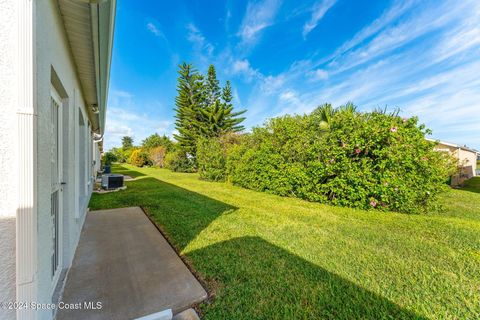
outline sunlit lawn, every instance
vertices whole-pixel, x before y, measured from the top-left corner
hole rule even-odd
[[[413,319],[480,319],[480,180],[472,181],[466,190],[451,190],[442,197],[446,212],[424,215],[371,212],[335,207],[251,191],[226,184],[201,181],[196,174],[172,173],[166,169],[125,167],[114,166],[114,171],[138,177],[135,181],[127,182],[128,189],[118,192],[93,196],[90,206],[91,210],[131,206],[142,206],[162,228],[176,247],[205,281],[212,298],[200,306],[203,319]]]

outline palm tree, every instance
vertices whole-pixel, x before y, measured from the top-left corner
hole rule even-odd
[[[326,103],[317,107],[311,114],[318,119],[318,124],[321,131],[329,131],[333,116],[337,113],[341,112],[352,113],[356,112],[357,108],[353,103],[349,102],[348,103],[337,108],[333,108],[331,104]]]
[[[338,112],[342,112],[353,113],[357,111],[357,107],[351,102],[348,102],[344,105],[340,106],[337,110]]]

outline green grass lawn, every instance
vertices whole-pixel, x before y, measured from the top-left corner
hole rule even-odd
[[[226,184],[201,181],[196,174],[175,173],[162,169],[125,167],[114,166],[114,171],[138,177],[123,191],[93,196],[90,205],[91,210],[131,206],[142,206],[168,235],[173,244],[204,280],[212,299],[199,306],[203,319],[480,319],[480,180],[472,181],[465,190],[451,190],[442,197],[447,212],[418,215],[366,211],[335,207],[251,191]]]

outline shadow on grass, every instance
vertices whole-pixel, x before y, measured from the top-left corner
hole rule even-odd
[[[202,249],[188,253],[187,256],[192,260],[197,271],[204,275],[209,283],[215,283],[218,287],[209,289],[217,294],[212,304],[201,307],[206,319],[426,319],[416,314],[404,309],[390,301],[303,259],[258,237],[242,237],[212,245]]]
[[[192,266],[206,281],[209,293],[215,297],[207,304],[201,305],[204,319],[425,319],[420,316],[397,305],[389,300],[355,284],[258,237],[251,236],[237,238],[205,247],[185,254]],[[128,188],[123,191],[98,195],[93,195],[90,205],[92,210],[134,206],[142,206],[170,237],[171,242],[177,249],[181,250],[212,222],[220,216],[235,211],[236,207],[157,179],[145,176],[127,183]]]
[[[144,176],[146,175],[138,171],[127,169],[129,168],[126,168],[120,164],[116,163],[115,163],[111,165],[111,169],[112,173],[114,173],[126,175],[130,176],[134,178],[137,177]]]
[[[137,206],[144,208],[147,213],[158,223],[163,227],[164,231],[174,236],[172,240],[177,248],[181,250],[214,220],[221,215],[230,213],[238,208],[210,198],[195,192],[190,191],[169,183],[150,177],[141,177],[136,180],[126,182],[127,189],[117,192],[102,194],[93,194],[89,205],[91,210],[95,210],[126,207]]]
[[[468,180],[466,180],[463,187],[457,190],[470,191],[468,192],[480,193],[480,177],[473,177]]]

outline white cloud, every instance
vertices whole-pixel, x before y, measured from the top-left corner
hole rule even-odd
[[[246,59],[242,59],[244,60],[234,60],[231,69],[231,73],[234,74],[239,74],[244,76],[247,81],[251,81],[252,79],[261,77],[261,74],[256,70],[252,68],[248,60]]]
[[[405,1],[404,0],[397,1],[389,8],[378,18],[370,24],[355,34],[353,38],[347,41],[334,52],[333,57],[336,57],[353,48],[358,45],[366,39],[372,36],[400,17],[418,1],[412,0]]]
[[[194,24],[191,23],[187,25],[187,29],[189,32],[187,36],[187,39],[191,42],[195,44],[201,49],[206,50],[206,52],[210,55],[212,54],[214,50],[214,46],[210,43],[208,42],[204,36],[200,31]]]
[[[333,69],[335,73],[339,73],[377,59],[407,45],[425,35],[430,33],[441,32],[443,28],[447,28],[457,24],[468,15],[464,13],[471,5],[467,2],[458,3],[453,1],[450,2],[446,1],[439,4],[419,10],[414,14],[396,23],[392,23],[370,37],[366,43],[358,43],[357,47],[336,56],[333,59],[328,65]],[[344,44],[336,51],[340,52],[346,48]],[[350,45],[352,45],[351,41],[347,41]]]
[[[287,81],[287,76],[284,75],[286,74],[280,74],[276,76],[272,76],[272,75],[264,77],[260,85],[261,91],[265,94],[271,94],[279,92]]]
[[[147,29],[156,36],[163,37],[164,37],[162,32],[160,30],[154,23],[150,22],[148,23],[147,24]]]
[[[247,6],[247,9],[238,33],[242,40],[242,44],[253,45],[258,41],[261,31],[274,24],[274,19],[280,6],[280,0],[263,0],[265,1],[254,2],[250,1]]]
[[[319,22],[324,16],[331,7],[335,4],[337,0],[323,0],[314,4],[314,5],[311,10],[312,11],[311,16],[309,21],[308,21],[304,24],[302,34],[305,39],[309,33],[317,26]]]
[[[200,67],[205,67],[212,62],[211,61],[215,48],[206,38],[202,33],[193,23],[186,24],[186,28],[188,31],[187,36],[187,40],[193,44],[194,53],[197,57],[200,62]]]
[[[336,49],[333,55],[316,61],[306,60],[295,62],[286,70],[278,74],[260,77],[247,100],[249,125],[254,125],[266,117],[289,113],[309,112],[318,104],[329,102],[336,106],[352,101],[364,110],[385,106],[400,107],[404,116],[418,115],[421,121],[434,131],[433,137],[480,148],[480,140],[475,130],[480,120],[478,105],[480,98],[480,59],[480,24],[480,1],[445,1],[441,3],[417,3],[410,1],[395,4],[378,19]]]
[[[187,36],[187,39],[191,42],[197,43],[203,45],[205,41],[205,37],[203,36],[199,30],[193,23],[189,23],[186,27],[189,32]]]
[[[128,98],[132,98],[133,96],[130,92],[119,90],[112,90],[112,95],[115,97]]]
[[[295,91],[291,90],[287,90],[287,91],[281,93],[279,97],[280,100],[283,101],[292,102],[290,101],[294,101],[299,98],[298,97]]]
[[[233,101],[234,105],[238,108],[242,108],[242,102],[239,94],[236,88],[233,88]]]
[[[324,70],[319,68],[308,72],[307,75],[312,81],[316,81],[329,79],[328,78],[328,72]]]
[[[110,94],[109,104],[107,111],[105,137],[105,149],[108,150],[113,147],[121,145],[121,138],[124,136],[133,136],[135,144],[140,144],[143,139],[154,133],[164,134],[171,136],[174,125],[171,121],[163,120],[160,115],[148,113],[143,113],[138,110],[148,109],[143,102],[135,101],[135,97],[127,91],[112,90]],[[155,105],[155,109],[161,109],[161,105],[155,102],[151,103]],[[141,103],[142,108],[139,107]]]

